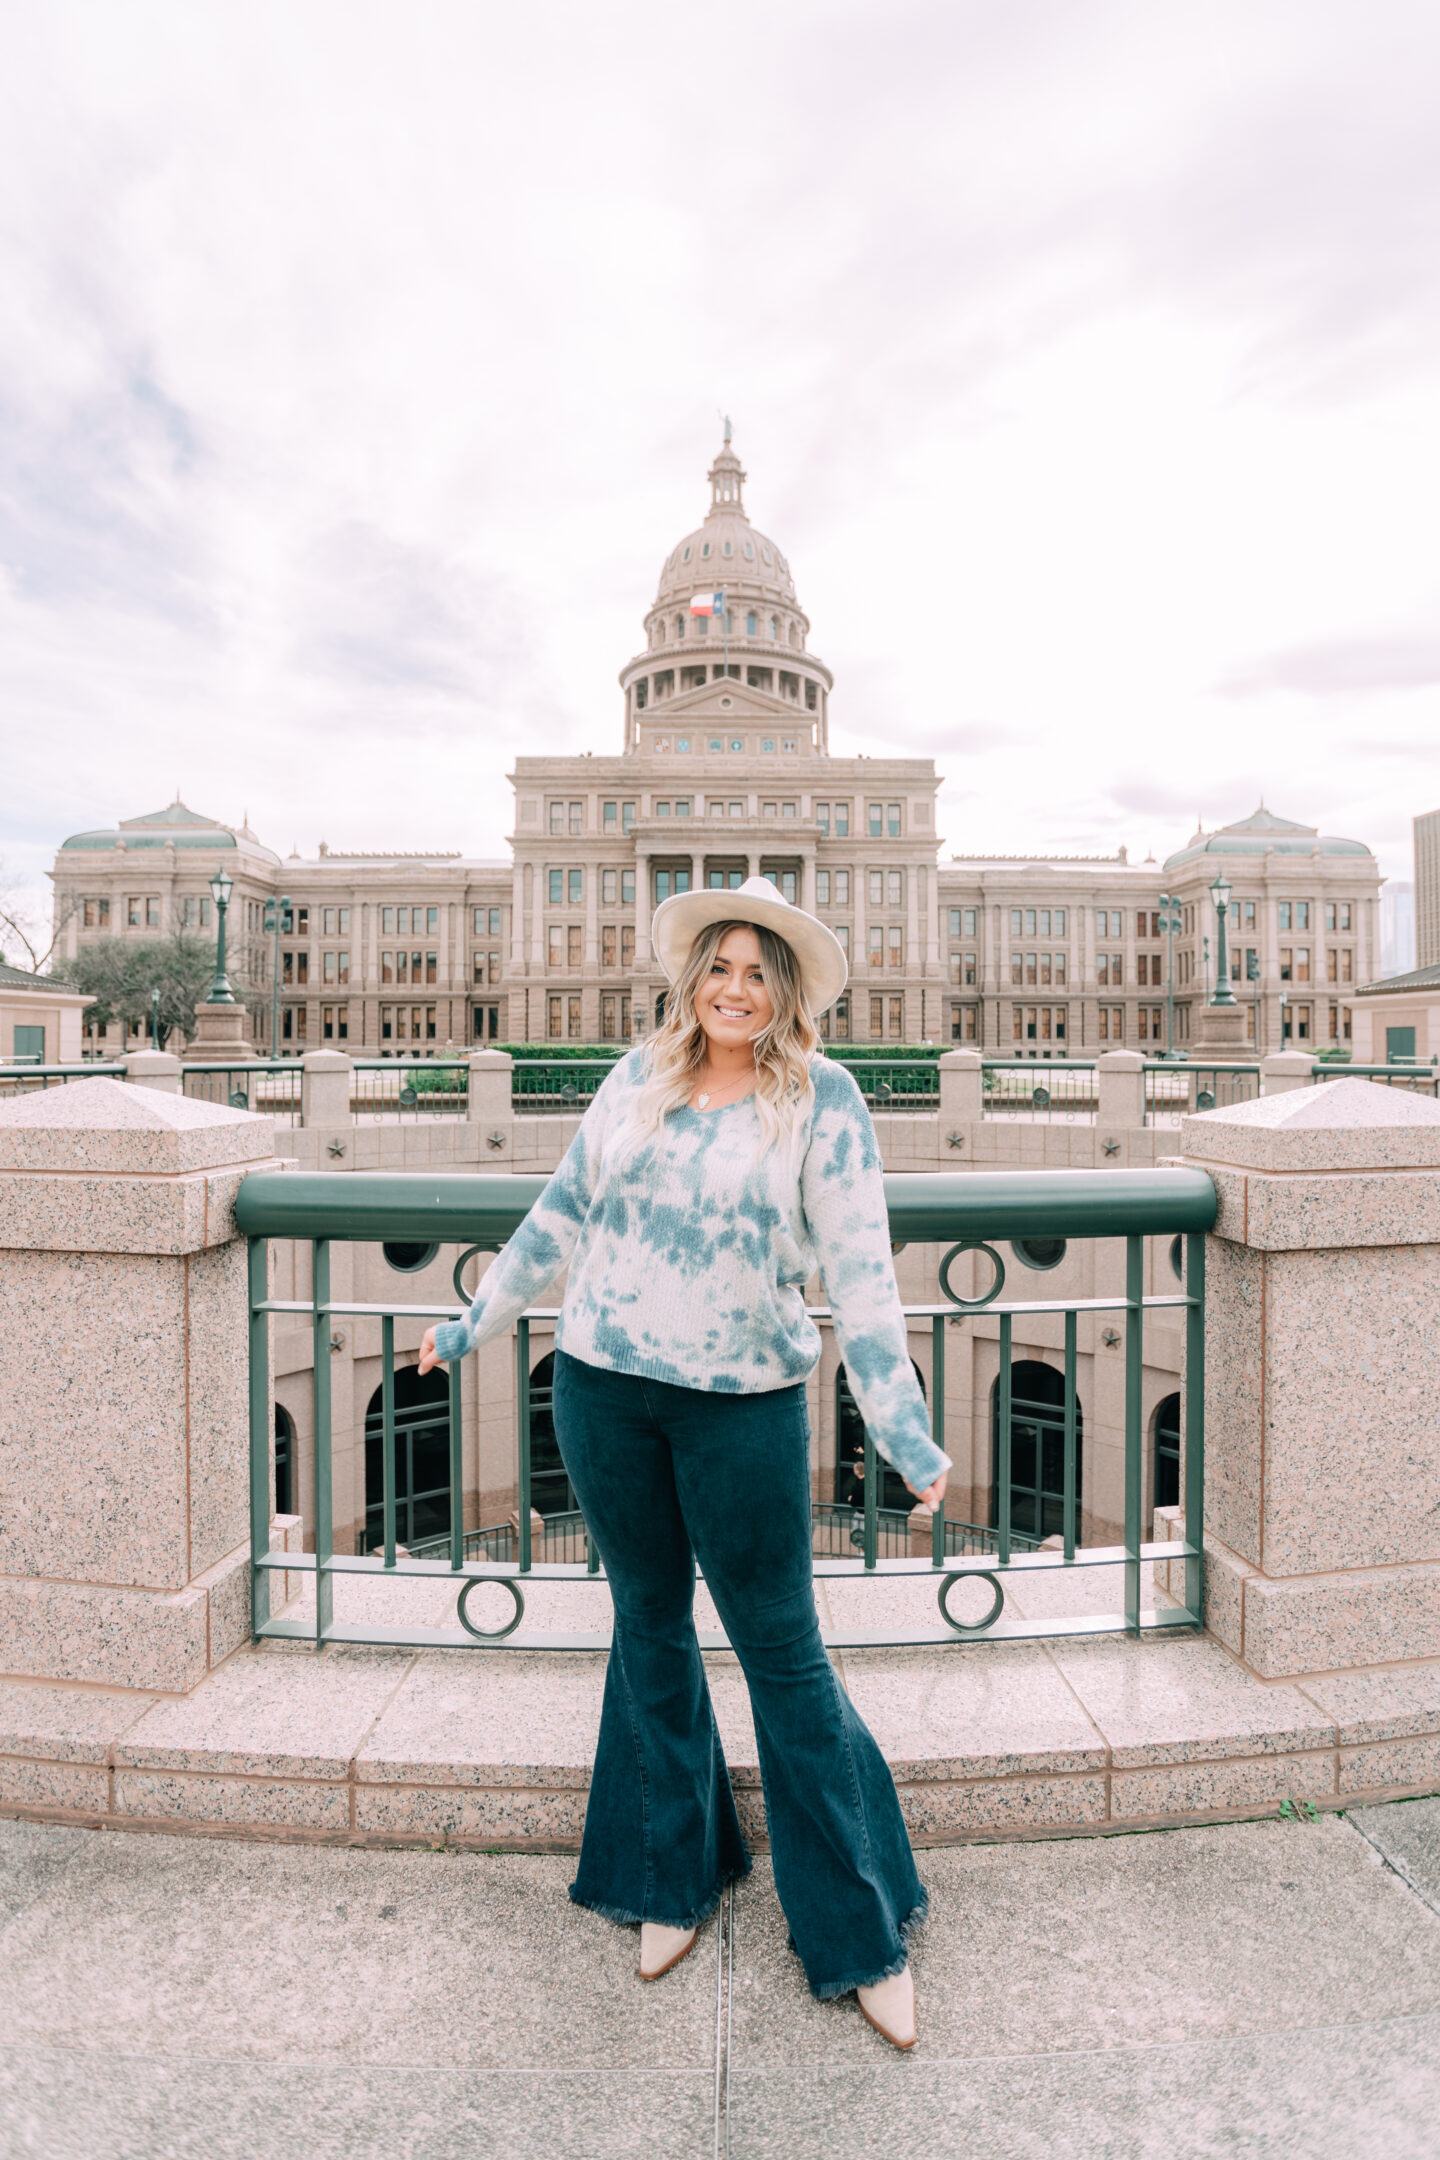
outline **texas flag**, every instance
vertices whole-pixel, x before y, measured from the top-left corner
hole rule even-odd
[[[693,595],[689,605],[689,613],[695,617],[711,617],[724,614],[725,598],[723,592],[706,592]]]

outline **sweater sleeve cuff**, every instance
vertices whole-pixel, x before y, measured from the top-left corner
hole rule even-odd
[[[440,1360],[448,1363],[464,1356],[470,1348],[470,1332],[466,1321],[441,1322],[435,1329],[435,1351]]]

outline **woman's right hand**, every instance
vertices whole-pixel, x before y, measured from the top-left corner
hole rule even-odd
[[[427,1330],[422,1338],[418,1370],[421,1375],[427,1374],[441,1362],[435,1349],[436,1329],[432,1327]]]

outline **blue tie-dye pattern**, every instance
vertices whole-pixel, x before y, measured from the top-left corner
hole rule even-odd
[[[916,1490],[924,1490],[949,1462],[931,1439],[929,1415],[911,1361],[893,1268],[878,1146],[864,1101],[845,1068],[820,1057],[812,1065],[815,1099],[798,1171],[787,1170],[780,1150],[764,1151],[758,1116],[749,1100],[709,1114],[680,1109],[640,1147],[614,1145],[630,1098],[644,1079],[644,1049],[622,1059],[597,1094],[562,1164],[486,1276],[467,1317],[436,1329],[437,1350],[448,1361],[503,1333],[569,1263],[556,1345],[584,1363],[709,1392],[758,1394],[790,1385],[812,1372],[820,1351],[819,1331],[804,1312],[803,1286],[819,1271],[852,1390],[877,1447]]]

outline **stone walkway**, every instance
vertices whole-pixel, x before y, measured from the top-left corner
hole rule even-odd
[[[654,1989],[631,1979],[636,1938],[570,1906],[564,1857],[301,1847],[0,1822],[0,2151],[19,2160],[438,2160],[513,2152],[532,2160],[811,2160],[890,2152],[915,2160],[972,2153],[1002,2160],[1196,2160],[1213,2155],[1320,2160],[1430,2160],[1440,2119],[1440,1799],[1334,1815],[1028,1844],[954,1847],[921,1855],[935,1910],[916,1953],[922,2044],[900,2059],[867,2030],[851,2001],[818,2006],[803,1988],[764,1862],[733,1897],[731,1960],[713,1922],[690,1960]]]

